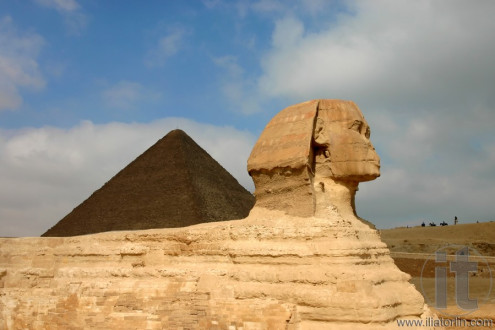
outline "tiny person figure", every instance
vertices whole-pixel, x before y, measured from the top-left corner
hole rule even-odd
[[[456,217],[455,215],[454,224],[457,225],[458,221],[457,215]]]

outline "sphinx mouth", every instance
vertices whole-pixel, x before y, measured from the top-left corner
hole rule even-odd
[[[369,163],[375,166],[379,169],[381,168],[381,166],[380,161],[372,160],[368,160]]]

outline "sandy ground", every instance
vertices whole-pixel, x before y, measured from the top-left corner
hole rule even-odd
[[[382,240],[386,242],[392,252],[432,253],[439,248],[451,244],[467,245],[474,248],[484,256],[495,256],[495,222],[488,222],[484,223],[460,224],[455,226],[451,225],[443,227],[439,226],[435,227],[424,227],[400,228],[384,230],[380,231]]]
[[[442,265],[434,261],[435,251],[440,249],[449,255],[448,260],[454,261],[454,255],[461,245],[470,247],[470,255],[480,254],[469,259],[478,262],[478,270],[469,274],[469,298],[478,300],[479,308],[475,311],[468,314],[457,306],[455,298],[455,274],[447,269],[447,309],[435,310],[440,317],[447,318],[453,318],[458,315],[466,314],[460,317],[469,320],[481,318],[493,320],[494,327],[475,327],[475,329],[488,329],[495,328],[495,222],[482,223],[450,225],[443,227],[424,227],[398,228],[380,231],[382,239],[387,244],[398,267],[412,276],[411,281],[423,295],[430,306],[434,306],[435,296],[435,268]],[[474,327],[447,327],[447,329],[471,329]],[[449,245],[457,245],[448,248]]]

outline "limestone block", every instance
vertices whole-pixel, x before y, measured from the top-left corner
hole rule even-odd
[[[7,329],[24,326],[35,329],[56,325],[60,328],[108,327],[153,329],[206,328],[235,328],[283,329],[287,326],[297,329],[318,327],[332,329],[363,323],[372,328],[390,327],[397,318],[419,318],[425,313],[423,297],[407,281],[408,277],[397,268],[375,230],[356,219],[344,220],[341,216],[333,219],[312,217],[308,218],[290,216],[282,212],[256,208],[248,218],[224,223],[208,223],[184,228],[106,233],[70,238],[50,249],[51,238],[31,238],[35,245],[26,239],[0,239],[0,273],[4,282],[0,297],[1,325]],[[42,253],[46,256],[51,251],[54,255],[44,267],[31,267],[40,247],[46,247]],[[147,260],[139,268],[121,258],[123,250],[140,260]],[[16,250],[32,256],[11,262]],[[88,259],[91,244],[103,252]],[[184,255],[168,248],[168,244],[180,244],[175,248],[188,252]],[[154,251],[162,251],[159,258],[147,258]],[[49,286],[41,282],[42,278],[50,279]],[[85,246],[83,253],[73,254]],[[178,243],[177,237],[187,238]],[[69,254],[71,260],[64,262]]]

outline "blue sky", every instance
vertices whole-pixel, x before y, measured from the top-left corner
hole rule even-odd
[[[490,1],[333,1],[316,0],[196,1],[121,1],[28,0],[0,2],[0,235],[39,235],[69,212],[128,163],[172,129],[181,127],[250,190],[254,188],[246,170],[247,157],[262,129],[273,115],[288,105],[315,98],[337,98],[353,100],[358,104],[371,126],[373,142],[382,159],[382,177],[375,181],[361,185],[357,200],[358,213],[381,227],[419,224],[422,220],[449,221],[458,216],[461,221],[494,220],[495,165],[495,23],[491,17],[495,4]]]
[[[9,29],[14,29],[18,37],[32,42],[32,54],[38,65],[38,78],[43,86],[42,91],[27,91],[23,98],[23,105],[17,111],[4,114],[3,126],[8,127],[54,125],[68,127],[76,124],[82,119],[88,119],[98,123],[113,121],[147,121],[168,116],[181,116],[219,125],[230,124],[245,126],[245,118],[219,95],[220,81],[228,65],[243,65],[259,72],[259,66],[254,59],[260,55],[261,49],[268,47],[270,35],[264,33],[273,23],[261,17],[239,19],[234,8],[223,6],[209,8],[200,2],[158,1],[144,5],[138,2],[102,2],[90,1],[80,4],[69,0],[75,5],[69,9],[60,9],[56,1],[3,2],[4,24]],[[72,20],[81,21],[73,24]]]

